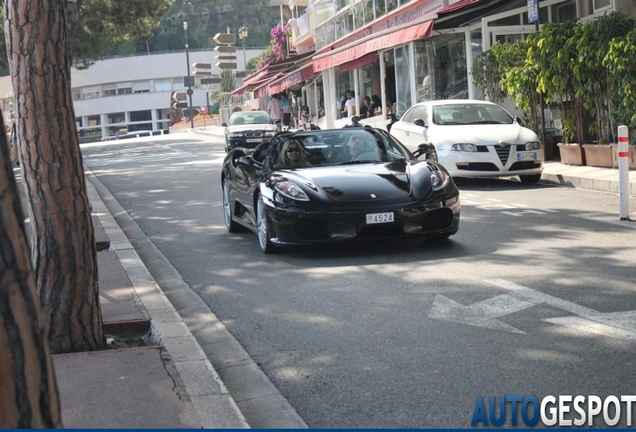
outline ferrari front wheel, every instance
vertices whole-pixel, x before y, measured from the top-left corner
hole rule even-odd
[[[272,253],[276,251],[276,247],[271,243],[270,238],[270,234],[265,205],[262,195],[259,195],[257,202],[257,229],[258,233],[259,245],[263,253],[267,254]]]
[[[227,230],[231,233],[235,233],[240,231],[240,227],[238,223],[233,220],[231,201],[230,197],[228,180],[223,180],[223,206],[224,220]]]

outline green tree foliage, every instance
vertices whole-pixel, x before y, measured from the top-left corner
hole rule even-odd
[[[171,0],[77,0],[79,21],[71,24],[71,40],[74,65],[79,68],[88,67],[97,60],[107,55],[114,45],[131,41],[148,39],[152,34],[152,30],[160,23],[162,18],[172,5]]]
[[[189,43],[191,48],[207,48],[215,45],[210,39],[217,33],[225,33],[229,30],[236,34],[239,28],[244,25],[248,27],[249,31],[245,46],[266,46],[270,40],[269,31],[276,22],[276,18],[272,14],[272,10],[268,0],[191,0],[187,1],[175,0],[173,5],[160,24],[153,32],[152,36],[148,41],[148,47],[144,44],[138,43],[138,52],[144,52],[147,48],[151,51],[181,50],[184,45],[184,37],[183,22],[188,22]]]
[[[497,103],[502,102],[506,94],[501,88],[501,84],[502,77],[499,71],[499,65],[495,54],[496,50],[490,49],[480,54],[474,59],[472,71],[473,79],[474,83],[490,101]]]
[[[592,113],[594,121],[590,126],[588,131],[593,135],[607,142],[614,141],[616,127],[611,118],[611,113],[615,104],[619,104],[623,96],[617,97],[619,94],[611,92],[611,81],[612,69],[604,65],[603,61],[607,54],[613,39],[627,35],[630,30],[635,28],[636,21],[620,13],[611,13],[586,22],[576,27],[574,37],[567,43],[574,46],[574,50],[578,53],[578,60],[573,67],[573,71],[581,85],[576,88],[577,97],[581,99],[585,109]]]
[[[610,42],[607,54],[603,61],[605,66],[612,71],[611,78],[611,91],[616,95],[620,95],[612,113],[612,117],[616,125],[627,125],[631,132],[632,137],[636,136],[636,28],[632,28],[625,36],[615,38]]]

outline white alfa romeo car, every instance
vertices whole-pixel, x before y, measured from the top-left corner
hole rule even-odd
[[[410,108],[390,129],[391,134],[413,151],[422,143],[433,144],[436,148],[439,161],[453,177],[508,177],[518,175],[522,183],[535,183],[540,180],[544,165],[544,150],[538,136],[531,130],[520,125],[519,121],[499,106],[491,102],[472,100],[439,100],[419,103]]]

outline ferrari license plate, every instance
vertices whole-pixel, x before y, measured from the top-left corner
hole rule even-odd
[[[255,143],[260,142],[263,140],[260,138],[248,138],[247,137],[246,142],[251,143]]]
[[[382,213],[366,214],[366,223],[368,224],[389,223],[394,222],[394,213],[392,212],[388,212],[386,213]]]
[[[536,160],[537,158],[537,154],[536,152],[533,152],[529,153],[521,153],[517,154],[517,159],[518,161],[525,160]]]

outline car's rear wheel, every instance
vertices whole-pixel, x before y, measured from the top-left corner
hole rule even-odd
[[[257,202],[257,229],[258,233],[259,245],[263,253],[269,254],[270,253],[274,253],[276,251],[276,247],[271,243],[270,238],[269,226],[268,222],[267,217],[265,206],[262,195],[259,194]]]
[[[232,215],[232,207],[230,199],[229,189],[229,185],[227,180],[223,180],[223,207],[224,219],[227,230],[231,233],[235,233],[241,231],[241,228],[239,224],[233,220]]]
[[[534,184],[538,183],[541,177],[541,174],[537,174],[533,175],[519,175],[520,181],[525,184]]]

